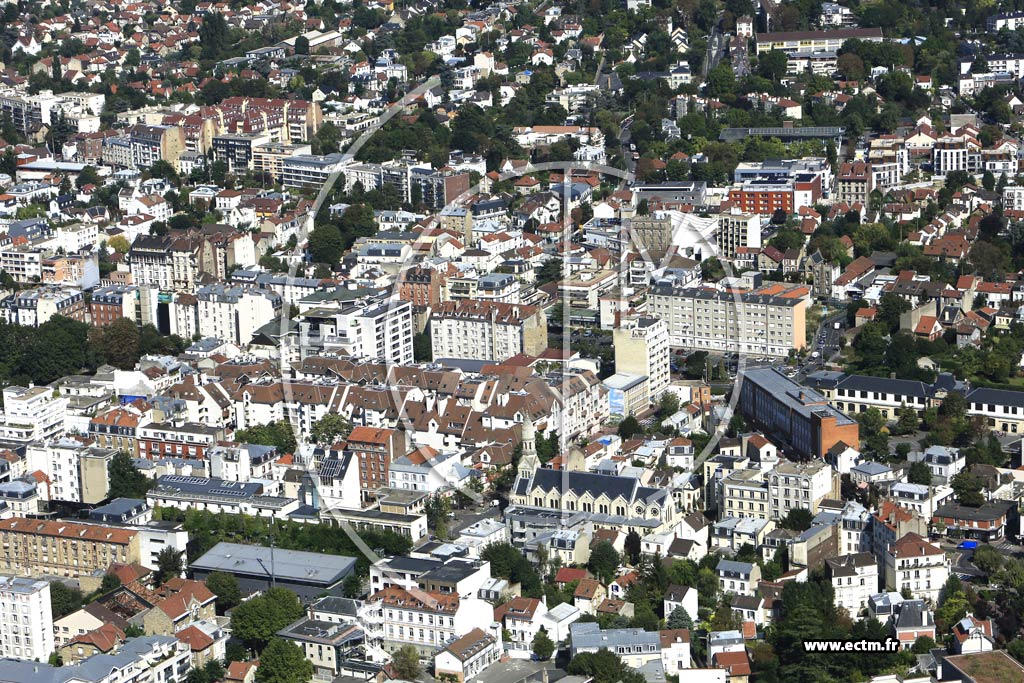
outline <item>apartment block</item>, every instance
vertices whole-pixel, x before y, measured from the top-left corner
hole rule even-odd
[[[758,249],[762,246],[761,239],[761,222],[758,215],[750,213],[722,213],[718,217],[717,245],[719,258],[735,259],[738,249],[744,248],[751,249]]]
[[[140,543],[137,531],[120,528],[61,521],[50,521],[13,517],[0,522],[0,545],[3,549],[3,556],[0,560],[0,569],[6,574],[25,576],[48,575],[75,578],[98,570],[105,571],[113,563],[140,562]]]
[[[884,558],[886,588],[895,591],[909,591],[914,598],[926,601],[934,605],[938,604],[945,584],[949,577],[950,563],[943,550],[915,533],[909,533],[899,539],[886,550]]]
[[[719,291],[700,288],[680,288],[661,283],[652,289],[650,302],[652,314],[668,323],[670,346],[677,348],[722,352],[734,352],[783,357],[806,346],[805,318],[809,291],[806,287],[788,287],[776,284],[745,293]]]
[[[781,520],[793,509],[807,509],[816,514],[820,503],[823,499],[838,493],[833,485],[833,469],[823,460],[814,460],[806,463],[796,462],[783,462],[776,466],[770,473],[768,477],[772,519]]]
[[[656,401],[668,387],[671,381],[670,369],[668,325],[662,320],[645,316],[630,316],[620,321],[620,326],[613,331],[613,345],[615,352],[616,372],[647,376],[648,401]]]
[[[533,306],[464,300],[444,303],[431,313],[431,334],[433,357],[484,360],[500,362],[519,354],[538,356],[547,348],[547,327],[545,315],[541,309]]]

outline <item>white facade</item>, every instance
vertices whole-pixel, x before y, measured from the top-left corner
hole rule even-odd
[[[908,590],[914,598],[929,601],[933,605],[938,603],[943,588],[949,576],[950,563],[943,550],[913,533],[909,533],[894,543],[884,555],[886,589],[900,591]]]
[[[0,576],[0,657],[45,662],[54,650],[54,633],[50,601],[50,587],[48,582],[17,577]]]
[[[4,411],[0,420],[0,439],[24,443],[51,438],[64,433],[69,400],[65,397],[54,396],[54,391],[47,387],[26,387],[12,386],[3,390]]]

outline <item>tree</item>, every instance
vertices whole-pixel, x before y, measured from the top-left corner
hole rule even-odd
[[[175,548],[169,546],[162,549],[157,557],[157,569],[154,575],[154,586],[160,586],[168,580],[180,576],[183,570],[182,553]]]
[[[323,446],[327,446],[332,445],[346,438],[351,431],[352,427],[348,420],[338,414],[329,413],[319,420],[315,421],[311,426],[310,435],[311,440],[317,444]]]
[[[344,597],[351,598],[359,598],[363,592],[362,581],[358,575],[354,573],[347,576],[342,585],[342,589]]]
[[[216,604],[217,611],[222,614],[239,604],[241,600],[240,588],[236,577],[232,574],[219,571],[215,571],[210,573],[205,582],[208,589],[217,597]]]
[[[911,309],[911,305],[907,300],[900,296],[891,292],[883,295],[880,300],[876,316],[876,321],[883,323],[890,334],[895,333],[900,328],[900,316]]]
[[[76,187],[80,189],[88,184],[99,186],[102,182],[94,166],[86,165],[79,173],[75,182]]]
[[[227,23],[222,14],[216,12],[205,15],[199,30],[201,51],[200,55],[202,59],[217,59],[226,46],[229,39],[229,31]]]
[[[278,631],[303,615],[304,610],[296,594],[285,588],[275,587],[268,590],[261,595],[240,604],[232,611],[231,624],[233,635],[243,641],[250,650],[258,654],[263,650]]]
[[[642,539],[635,530],[631,529],[627,535],[624,544],[624,551],[629,558],[631,563],[635,565],[639,560],[642,547]]]
[[[112,457],[108,467],[108,481],[109,485],[108,494],[108,499],[121,498],[145,498],[147,492],[154,484],[153,480],[145,476],[138,470],[129,454],[123,451],[119,451]]]
[[[990,576],[998,572],[1003,567],[1004,557],[1000,552],[991,546],[986,544],[981,544],[974,550],[971,561],[976,567]]]
[[[897,416],[896,433],[902,435],[915,433],[921,424],[916,410],[903,404],[897,411]]]
[[[759,56],[757,70],[759,75],[768,80],[774,83],[779,83],[786,74],[787,70],[787,58],[786,54],[778,50],[772,50],[764,54]]]
[[[780,523],[783,528],[795,531],[802,532],[810,528],[813,518],[813,513],[808,508],[791,508],[787,514]]]
[[[308,55],[310,46],[309,41],[305,36],[299,35],[295,40],[294,49],[296,55]]]
[[[297,443],[293,432],[290,423],[285,420],[281,420],[263,425],[257,425],[245,429],[237,430],[235,434],[235,441],[242,443],[249,443],[274,446],[279,453],[294,453]]]
[[[987,170],[983,173],[982,184],[984,189],[990,191],[994,191],[996,182],[994,175],[991,171]]]
[[[416,679],[420,674],[422,670],[418,652],[414,646],[410,645],[405,645],[395,652],[392,656],[392,667],[395,673],[398,678],[411,681]]]
[[[140,357],[140,340],[139,329],[133,320],[122,317],[103,328],[96,328],[91,338],[92,345],[95,349],[108,363],[121,370],[133,370]]]
[[[1007,648],[1008,653],[1012,656],[1019,662],[1024,663],[1024,639],[1016,638],[1008,643]]]
[[[855,80],[859,81],[863,79],[865,74],[865,68],[863,60],[857,54],[851,53],[846,53],[839,56],[837,63],[837,67],[846,80]]]
[[[115,573],[108,573],[103,576],[99,590],[99,593],[104,595],[118,588],[122,585],[120,578]]]
[[[345,247],[341,232],[337,226],[332,223],[322,223],[314,228],[308,239],[308,249],[311,259],[316,263],[322,263],[332,266],[338,263]]]
[[[566,670],[570,675],[591,677],[595,683],[642,683],[646,680],[640,672],[626,666],[616,654],[606,649],[603,649],[593,653],[588,652],[577,654],[569,663]]]
[[[659,418],[664,419],[670,417],[679,411],[680,403],[678,395],[671,391],[664,391],[658,400],[657,413]]]
[[[79,609],[81,606],[83,598],[81,591],[76,588],[72,588],[59,581],[52,581],[50,584],[50,596],[52,616],[54,620],[58,619]]]
[[[666,627],[669,629],[692,629],[694,625],[691,615],[679,604],[669,615],[666,620]]]
[[[919,636],[914,642],[911,648],[911,652],[914,654],[928,654],[931,650],[936,648],[937,645],[934,639],[928,636]]]
[[[448,497],[438,494],[433,494],[427,500],[425,506],[425,512],[429,526],[437,537],[442,540],[446,540],[448,536],[448,522],[451,509],[450,501]]]
[[[913,484],[930,485],[932,478],[931,471],[926,463],[919,461],[911,464],[908,471],[908,482]]]
[[[539,661],[548,661],[556,648],[554,644],[542,626],[535,636],[531,644],[531,649]]]
[[[631,414],[620,422],[617,432],[620,437],[625,441],[631,438],[635,435],[643,432],[643,429],[636,418],[636,417]]]
[[[984,497],[982,494],[983,481],[979,477],[973,474],[968,470],[963,470],[952,478],[951,485],[955,496],[960,503],[966,506],[972,506],[977,507],[983,505],[984,501]]]
[[[301,647],[289,641],[275,636],[260,654],[260,663],[255,676],[256,683],[305,683],[311,679],[314,672],[312,662],[307,659]]]
[[[122,235],[116,235],[107,240],[107,246],[119,254],[126,254],[130,248],[130,244],[126,238]]]
[[[607,584],[614,578],[619,567],[621,560],[619,554],[608,540],[602,540],[593,547],[587,567],[595,576],[601,579],[603,583]]]
[[[417,362],[430,362],[432,359],[432,342],[429,333],[425,332],[415,333],[413,337],[413,342],[414,360]]]

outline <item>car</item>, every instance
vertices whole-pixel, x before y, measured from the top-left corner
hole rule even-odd
[[[499,499],[495,499],[490,502],[490,507],[495,508],[499,507],[500,505],[500,501]]]
[[[959,549],[972,550],[977,548],[979,544],[978,541],[970,540],[964,540],[957,546]]]
[[[811,358],[813,359],[817,359],[820,357],[820,353],[817,351],[816,351],[811,354]]]

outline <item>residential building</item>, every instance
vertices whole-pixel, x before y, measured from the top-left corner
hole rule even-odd
[[[55,644],[49,582],[45,581],[0,575],[0,657],[42,662],[47,660],[54,651]]]
[[[64,434],[67,425],[66,421],[69,403],[69,397],[56,395],[50,387],[35,386],[30,384],[29,387],[9,386],[3,389],[3,411],[0,415],[0,440],[21,444],[50,439]]]
[[[616,371],[622,373],[630,373],[647,377],[648,402],[657,402],[660,397],[668,388],[671,381],[670,368],[668,328],[664,321],[646,316],[631,316],[621,320],[619,325],[613,332],[613,346],[615,351]]]
[[[503,652],[500,630],[496,628],[494,633],[489,633],[478,628],[474,628],[466,634],[448,644],[434,655],[434,675],[439,678],[453,679],[455,683],[462,683],[476,677],[484,670],[503,656]]]
[[[0,568],[7,574],[23,576],[51,575],[73,578],[99,570],[105,571],[112,562],[131,563],[140,561],[140,543],[137,531],[120,528],[61,521],[49,521],[13,517],[0,521],[0,545],[4,550]]]
[[[874,178],[871,164],[857,161],[842,163],[836,176],[836,185],[835,202],[844,202],[851,206],[859,204],[865,207],[869,205],[869,199],[874,187]]]
[[[272,291],[247,287],[240,287],[221,284],[211,284],[198,289],[195,294],[198,308],[198,323],[199,333],[205,337],[212,337],[243,346],[249,343],[258,329],[279,317],[282,304],[281,297]]]
[[[572,657],[585,653],[596,653],[604,648],[617,655],[627,667],[636,669],[661,659],[661,637],[658,631],[645,631],[639,628],[619,628],[603,629],[595,622],[576,623],[570,627],[571,646],[570,653]]]
[[[784,519],[792,509],[808,509],[816,515],[820,502],[827,497],[835,497],[838,492],[837,483],[833,470],[824,460],[814,460],[809,462],[784,462],[775,467],[768,476],[771,518],[777,520]]]
[[[486,360],[500,362],[519,354],[538,356],[547,348],[547,328],[545,315],[541,309],[533,306],[464,300],[445,302],[431,313],[430,332],[434,359],[444,358]]]
[[[392,652],[406,645],[412,645],[425,657],[433,655],[439,647],[443,647],[472,631],[477,625],[501,620],[489,603],[474,597],[463,597],[457,594],[418,590],[412,591],[396,586],[390,586],[371,594],[367,601],[375,606],[364,627],[370,636],[380,635],[385,651]]]
[[[761,570],[757,564],[723,559],[718,562],[716,569],[719,580],[719,588],[724,593],[731,593],[737,595],[752,596],[756,594],[758,583],[761,578]]]
[[[761,220],[757,214],[749,213],[723,213],[718,215],[718,229],[716,235],[718,254],[719,258],[735,259],[739,249],[760,249],[762,245],[761,238]]]
[[[1019,514],[1016,506],[1012,501],[990,500],[978,507],[962,505],[958,502],[946,502],[936,507],[931,518],[931,525],[936,528],[944,528],[945,534],[953,538],[973,539],[986,543],[999,543],[1008,537],[1008,529],[1019,524]]]
[[[666,284],[657,284],[651,291],[650,305],[651,313],[668,324],[671,347],[716,352],[734,352],[783,357],[806,346],[805,319],[809,289],[801,286],[791,287],[776,284],[746,293],[718,291],[694,288],[679,288]]]
[[[874,556],[866,552],[859,552],[826,559],[826,566],[834,591],[834,601],[837,608],[846,610],[851,618],[859,619],[867,615],[869,598],[878,592],[879,585],[878,565]]]
[[[950,564],[943,550],[915,533],[908,533],[896,541],[885,551],[884,560],[886,588],[890,590],[909,591],[913,597],[936,605],[940,600],[944,586],[949,576]]]
[[[74,681],[78,683],[151,683],[158,681],[169,683],[181,683],[191,668],[191,655],[189,646],[175,637],[155,635],[128,639],[115,654],[97,654],[80,662],[62,667],[56,667],[48,663],[11,659],[0,660],[0,681],[11,682],[36,681],[45,682]]]

